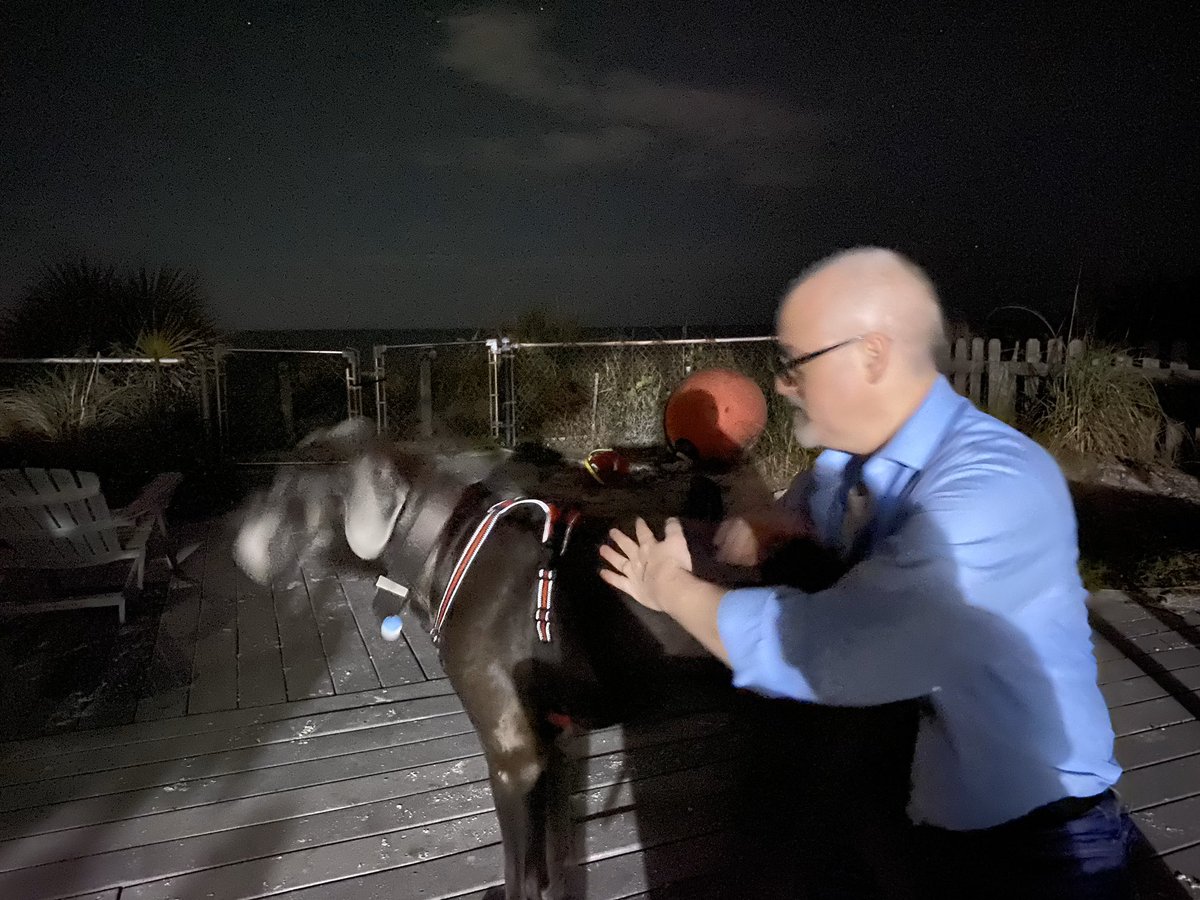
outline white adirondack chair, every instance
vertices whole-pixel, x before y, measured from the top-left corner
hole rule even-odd
[[[17,613],[116,605],[120,622],[124,624],[126,600],[143,586],[147,544],[156,525],[166,539],[165,512],[182,477],[181,473],[163,473],[150,482],[128,507],[110,511],[95,473],[55,469],[24,468],[0,471],[0,570],[27,577],[6,580],[0,591],[12,595],[0,598],[0,612]],[[179,570],[174,553],[166,551],[173,572]],[[36,596],[40,589],[48,596]]]

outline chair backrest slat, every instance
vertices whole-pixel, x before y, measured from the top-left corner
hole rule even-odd
[[[32,568],[75,568],[121,558],[126,552],[95,473],[55,469],[30,469],[0,471],[0,538],[12,553],[9,564]]]

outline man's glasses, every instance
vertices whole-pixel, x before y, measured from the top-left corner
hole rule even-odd
[[[859,335],[818,350],[792,357],[780,356],[776,362],[775,375],[787,384],[796,385],[797,380],[796,370],[819,357],[840,348],[861,340],[865,336]]]

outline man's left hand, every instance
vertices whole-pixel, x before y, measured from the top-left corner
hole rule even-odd
[[[680,522],[675,518],[669,518],[665,523],[663,540],[658,540],[644,520],[639,517],[636,521],[634,539],[615,528],[608,533],[615,547],[605,544],[600,547],[600,555],[611,568],[601,568],[601,578],[645,607],[657,611],[663,611],[662,596],[666,587],[682,572],[692,572],[692,560]]]

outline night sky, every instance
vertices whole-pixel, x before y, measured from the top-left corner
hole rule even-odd
[[[5,3],[0,14],[0,307],[11,303],[43,264],[81,255],[117,265],[184,265],[203,275],[217,322],[228,328],[492,327],[536,306],[589,325],[714,325],[731,333],[769,329],[779,291],[803,266],[833,249],[867,242],[895,246],[928,268],[949,307],[978,318],[1003,303],[1025,303],[1057,316],[1069,305],[1081,265],[1083,294],[1152,304],[1155,284],[1196,284],[1199,139],[1196,4],[986,4],[902,4],[728,3],[666,13],[667,4],[542,3],[503,6],[453,3],[47,3]]]

